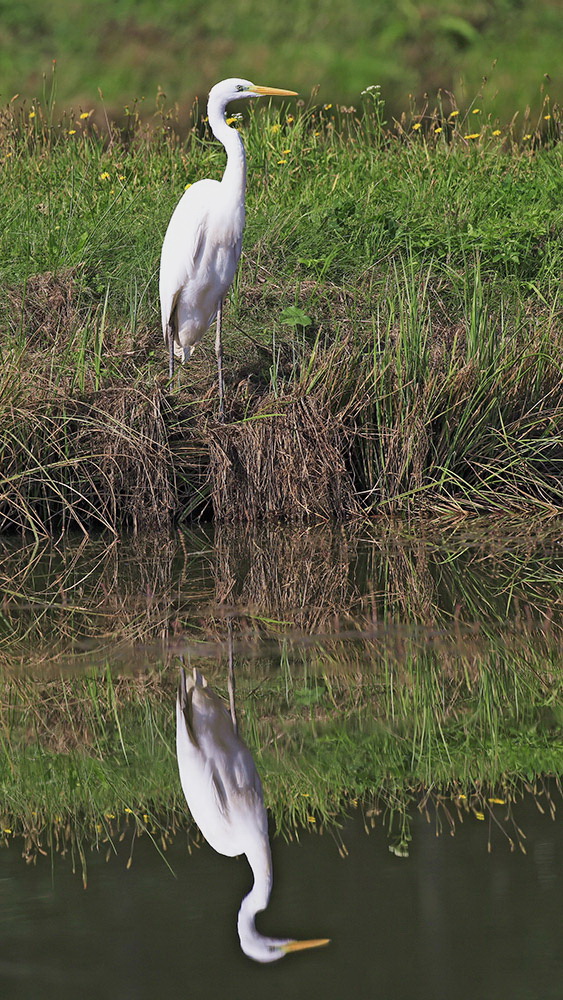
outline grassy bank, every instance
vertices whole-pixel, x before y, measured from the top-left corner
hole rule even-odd
[[[0,518],[3,529],[22,527],[38,534],[71,525],[144,528],[211,512],[219,520],[264,517],[336,517],[394,511],[531,509],[548,517],[560,510],[563,421],[561,292],[562,240],[560,124],[555,107],[499,134],[478,106],[461,115],[449,101],[439,109],[414,111],[389,128],[377,90],[365,95],[365,116],[328,107],[255,110],[242,126],[249,155],[248,219],[242,264],[227,309],[228,424],[218,427],[211,343],[198,350],[178,389],[169,389],[158,321],[156,278],[161,241],[170,213],[185,185],[203,176],[220,176],[225,156],[198,116],[183,141],[174,114],[162,109],[148,130],[131,112],[122,130],[95,127],[86,113],[59,121],[48,106],[4,112],[0,128],[3,286],[0,394],[1,440]]]

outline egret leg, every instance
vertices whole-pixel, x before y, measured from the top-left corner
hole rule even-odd
[[[171,329],[169,332],[169,377],[171,381],[174,376],[175,359],[174,350],[174,339]]]
[[[234,661],[233,645],[232,626],[232,622],[228,621],[228,684],[230,711],[234,732],[238,736],[238,725],[236,713],[235,696],[235,684]]]
[[[223,359],[221,334],[222,318],[222,301],[220,301],[218,306],[216,326],[216,335],[215,348],[217,360],[219,395],[219,420],[224,421],[224,392],[223,369]]]

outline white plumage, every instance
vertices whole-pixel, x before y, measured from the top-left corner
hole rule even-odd
[[[171,217],[162,247],[159,283],[163,337],[169,348],[171,378],[173,374],[175,356],[184,362],[189,360],[191,352],[217,317],[216,349],[218,362],[220,409],[222,414],[224,393],[222,376],[221,321],[222,302],[233,280],[240,256],[245,218],[246,160],[243,142],[237,130],[228,126],[225,119],[226,104],[236,99],[269,95],[294,96],[295,92],[258,86],[246,80],[234,78],[220,82],[211,89],[208,102],[208,122],[215,136],[224,146],[227,153],[227,165],[221,181],[206,179],[198,181],[186,190]]]
[[[241,904],[237,924],[241,946],[246,955],[260,962],[272,962],[282,957],[288,952],[325,944],[327,940],[297,941],[265,937],[255,929],[256,914],[266,908],[270,897],[273,877],[267,818],[261,782],[251,753],[235,731],[231,717],[225,705],[196,669],[188,680],[182,668],[176,707],[177,735],[177,757],[182,788],[191,813],[206,840],[218,852],[227,856],[246,855],[254,876],[254,885]]]

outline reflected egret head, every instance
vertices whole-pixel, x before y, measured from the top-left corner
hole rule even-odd
[[[243,900],[240,908],[238,918],[238,929],[240,944],[243,951],[249,958],[261,963],[270,963],[280,959],[291,952],[315,948],[329,943],[329,939],[319,939],[298,941],[290,939],[278,939],[260,935],[255,926],[256,910],[250,901],[252,893]]]

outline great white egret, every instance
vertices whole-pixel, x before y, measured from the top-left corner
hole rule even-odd
[[[230,715],[225,705],[196,668],[188,679],[182,667],[176,706],[177,736],[177,756],[181,783],[191,814],[208,843],[219,853],[229,856],[246,855],[254,876],[254,885],[240,905],[237,924],[241,948],[247,956],[259,962],[272,962],[293,951],[319,946],[327,943],[326,939],[299,941],[266,937],[260,934],[255,927],[256,914],[266,908],[270,897],[273,878],[267,819],[261,782],[251,752],[237,734]]]
[[[232,77],[217,84],[210,91],[208,102],[208,121],[215,137],[224,145],[227,155],[227,164],[221,181],[201,179],[186,190],[172,214],[162,247],[159,282],[163,336],[169,350],[169,373],[173,377],[175,356],[184,362],[189,360],[193,347],[199,342],[216,317],[216,349],[219,385],[219,413],[223,416],[224,402],[221,331],[222,303],[234,277],[240,256],[245,216],[246,159],[243,142],[237,130],[226,123],[225,114],[226,105],[233,100],[271,95],[296,96],[296,92],[256,85],[247,80]]]

